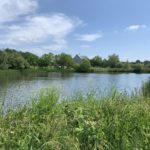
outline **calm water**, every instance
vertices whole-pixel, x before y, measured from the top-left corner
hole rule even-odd
[[[62,96],[69,96],[76,92],[81,92],[85,93],[91,89],[94,89],[99,95],[103,93],[105,92],[103,91],[109,91],[112,87],[116,87],[119,91],[126,91],[130,93],[136,89],[140,88],[143,82],[145,82],[150,76],[150,74],[85,74],[73,73],[69,74],[53,73],[31,73],[27,74],[21,73],[17,72],[19,73],[15,73],[7,75],[0,75],[0,101],[4,103],[5,108],[14,107],[25,103],[30,101],[32,96],[36,96],[39,92],[41,89],[45,88],[54,87],[58,88],[61,93]]]

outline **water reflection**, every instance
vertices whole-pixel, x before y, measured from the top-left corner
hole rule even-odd
[[[123,91],[125,90],[129,93],[135,89],[136,88],[140,88],[143,82],[149,79],[150,74],[90,74],[68,73],[38,73],[16,72],[11,74],[0,75],[0,101],[2,102],[4,101],[5,108],[14,107],[15,107],[21,104],[24,104],[30,101],[30,100],[33,95],[37,95],[41,89],[45,88],[54,87],[58,88],[62,94],[62,96],[68,96],[72,95],[76,92],[82,92],[83,94],[92,89],[96,91],[97,95],[101,95],[104,91],[108,91],[111,90],[112,86],[115,86],[119,91]]]

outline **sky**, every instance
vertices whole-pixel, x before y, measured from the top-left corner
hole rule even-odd
[[[40,56],[45,53],[49,53],[50,52],[56,54],[64,52],[72,55],[73,56],[77,54],[90,57],[91,58],[98,55],[105,58],[114,53],[118,54],[122,60],[127,61],[125,60],[133,61],[138,59],[143,60],[150,60],[150,0],[1,0],[0,7],[0,48],[13,48],[19,50],[32,52]]]

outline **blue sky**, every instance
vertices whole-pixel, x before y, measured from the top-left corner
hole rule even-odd
[[[74,56],[76,54],[84,55],[91,57],[99,55],[105,58],[109,55],[115,53],[119,55],[122,60],[134,60],[138,59],[145,60],[150,60],[150,1],[148,0],[3,0],[0,4],[0,48],[14,48],[20,50],[33,52],[38,55],[51,52],[56,54],[63,52],[68,53]]]

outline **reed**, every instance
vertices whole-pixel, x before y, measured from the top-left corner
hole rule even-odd
[[[116,92],[116,91],[102,98],[97,98],[89,92],[86,97],[78,93],[71,97],[61,101],[59,101],[59,95],[57,91],[52,89],[53,90],[47,90],[41,94],[38,100],[33,100],[32,104],[24,107],[14,111],[9,111],[5,116],[3,115],[0,116],[0,149],[18,149],[22,150],[31,149],[35,150],[39,149],[50,150],[80,150],[78,149],[85,150],[128,150],[132,149],[139,150],[150,150],[150,101],[147,97],[139,96],[130,96]]]
[[[142,93],[144,97],[150,97],[150,78],[148,81],[143,84],[142,89]]]

